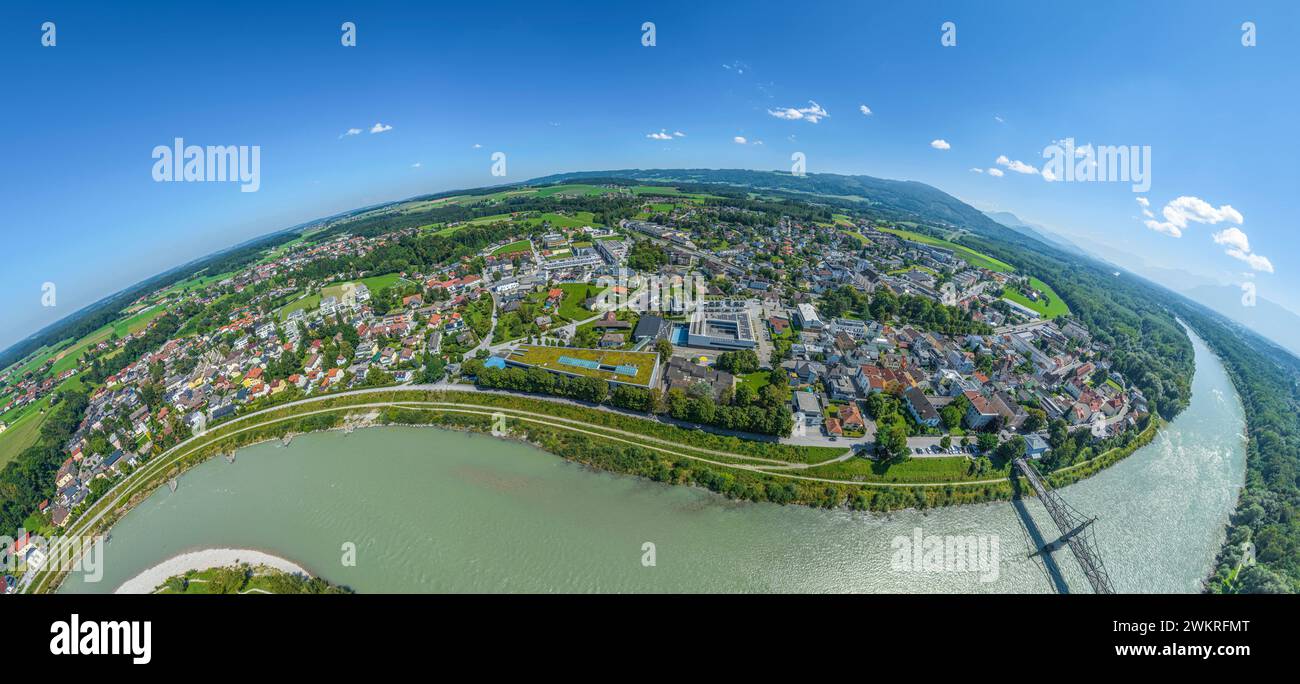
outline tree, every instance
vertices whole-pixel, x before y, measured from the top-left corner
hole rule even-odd
[[[942,449],[947,450],[951,447],[952,444],[951,437],[946,434],[942,436],[939,444]]]
[[[907,441],[907,429],[906,422],[899,416],[886,422],[878,423],[876,437],[876,448],[890,460],[901,460],[907,457],[910,453]]]
[[[660,338],[655,345],[655,349],[659,355],[659,359],[660,363],[666,363],[671,357],[674,350],[673,345],[666,339]]]
[[[720,355],[715,364],[717,368],[731,373],[735,375],[743,375],[755,372],[759,369],[760,362],[754,350],[746,349],[732,352],[725,352]]]
[[[962,420],[963,414],[961,410],[953,404],[949,404],[940,410],[940,416],[943,424],[946,429],[951,430],[960,426]]]

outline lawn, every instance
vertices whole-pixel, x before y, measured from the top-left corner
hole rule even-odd
[[[594,313],[582,307],[582,303],[588,298],[596,295],[603,291],[599,286],[583,283],[567,283],[557,286],[565,292],[557,312],[560,317],[570,321],[577,321],[592,317]]]
[[[519,252],[526,252],[531,251],[531,243],[528,239],[524,239],[504,245],[492,251],[492,255],[496,255],[509,254]]]
[[[764,386],[770,384],[770,376],[771,372],[767,370],[760,370],[753,373],[736,376],[737,380],[737,386],[742,385],[748,385],[756,392],[760,392]],[[784,387],[784,393],[787,400],[791,398],[791,389],[787,382]]]
[[[963,456],[911,458],[902,463],[886,464],[863,458],[853,458],[846,461],[816,467],[801,471],[803,475],[860,481],[865,483],[876,482],[920,483],[931,482],[957,482],[973,480],[992,480],[1009,477],[1009,464],[1000,469],[996,468],[982,475],[969,475],[971,461]]]
[[[318,308],[321,297],[321,293],[313,293],[305,297],[293,301],[281,307],[278,311],[278,317],[281,321],[286,320],[289,314],[296,310],[310,311]]]
[[[277,314],[278,318],[283,321],[295,310],[311,311],[318,308],[321,299],[325,296],[340,297],[343,293],[343,288],[347,283],[341,282],[332,284],[323,288],[318,292],[310,294],[305,297],[291,301],[278,309]],[[374,276],[370,276],[357,281],[348,281],[365,284],[372,295],[382,289],[393,286],[404,279],[396,273]]]
[[[1047,303],[1042,300],[1035,302],[1031,301],[1018,291],[1008,287],[1004,292],[1004,297],[1038,312],[1040,316],[1049,319],[1071,314],[1069,307],[1051,287],[1036,278],[1030,277],[1030,286],[1046,295]]]

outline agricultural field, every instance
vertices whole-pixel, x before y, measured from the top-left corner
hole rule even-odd
[[[893,234],[908,240],[953,250],[960,257],[975,267],[1005,273],[1011,273],[1015,271],[1014,267],[1006,263],[956,243],[931,237],[927,235],[906,230],[882,228],[881,231]]]
[[[0,469],[24,450],[36,443],[45,417],[39,410],[32,410],[21,416],[0,435]],[[35,406],[48,405],[48,399],[42,399]],[[5,421],[10,418],[5,416]]]

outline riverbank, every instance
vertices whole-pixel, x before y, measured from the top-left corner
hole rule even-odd
[[[860,469],[847,479],[817,476],[816,467],[860,459],[847,449],[836,457],[824,449],[766,443],[760,444],[687,430],[634,417],[516,395],[407,387],[378,389],[309,399],[245,415],[221,424],[144,463],[78,515],[68,532],[81,535],[106,530],[163,484],[217,454],[290,435],[370,425],[426,425],[494,434],[525,442],[559,457],[601,470],[634,475],[665,483],[693,485],[739,500],[882,512],[910,508],[923,509],[1012,499],[1014,491],[1007,477],[984,478],[966,473],[953,480],[934,480],[926,467],[932,459],[919,459],[881,469]],[[55,588],[61,579],[46,575],[33,584],[35,592]]]
[[[281,557],[250,549],[215,548],[185,553],[168,559],[146,570],[126,581],[115,590],[114,594],[151,594],[169,578],[190,572],[241,564],[265,566],[294,575],[310,577],[311,573],[301,566]]]

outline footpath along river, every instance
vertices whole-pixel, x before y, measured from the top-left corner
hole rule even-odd
[[[109,593],[145,570],[182,553],[212,548],[257,549],[292,562],[330,581],[364,592],[749,592],[1015,592],[1090,591],[1067,548],[1045,561],[1030,559],[1024,521],[1029,516],[1044,535],[1056,536],[1050,519],[1036,500],[881,515],[729,501],[706,491],[592,471],[525,445],[484,436],[427,428],[385,427],[299,436],[288,446],[268,442],[239,450],[235,464],[213,458],[182,476],[175,492],[163,486],[116,525],[105,548],[103,580],[89,584],[81,574],[71,574],[59,591]],[[1118,464],[1062,492],[1079,510],[1100,516],[1096,531],[1105,562],[1119,592],[1194,592],[1209,571],[1244,476],[1243,408],[1218,359],[1194,336],[1196,367],[1191,405],[1150,444]],[[918,528],[923,535],[974,535],[987,546],[996,540],[998,563],[987,571],[931,572],[891,564],[899,538],[912,539]],[[643,565],[645,543],[654,544],[654,566]],[[355,565],[346,561],[354,544]]]

